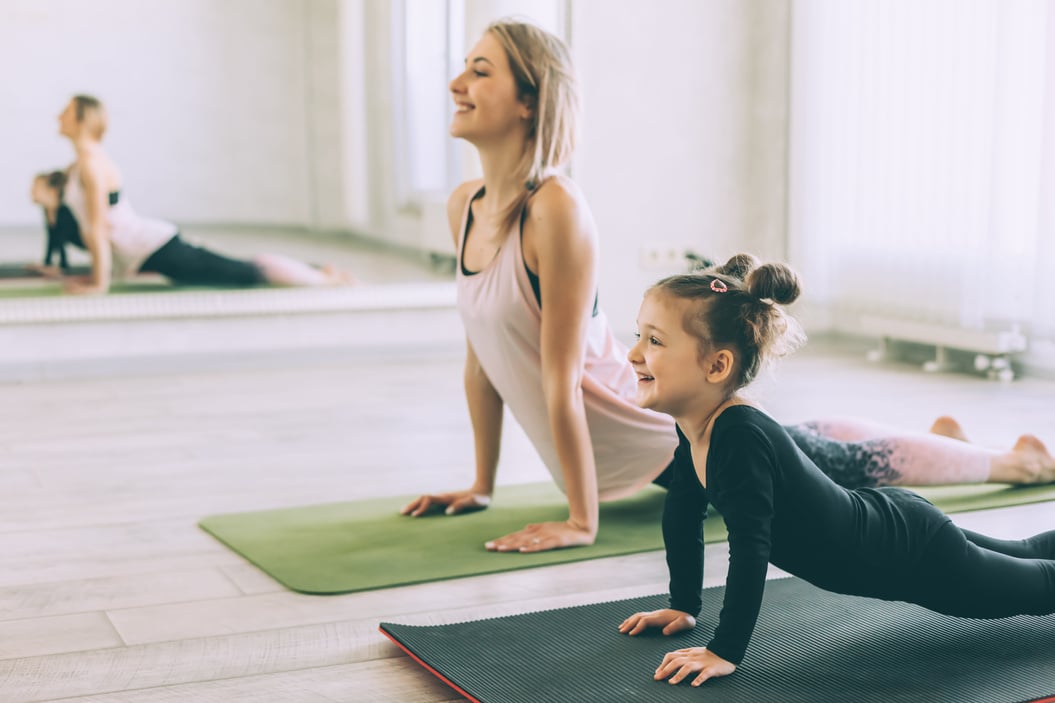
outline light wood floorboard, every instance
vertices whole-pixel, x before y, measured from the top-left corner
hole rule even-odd
[[[219,569],[197,569],[188,571],[148,573],[0,588],[0,620],[19,619],[153,605],[159,602],[167,603],[192,602],[234,597],[243,594],[236,585]]]
[[[8,620],[0,623],[0,659],[23,658],[77,651],[87,651],[121,646],[123,642],[104,613],[100,612],[90,612],[70,615],[47,617],[36,617],[20,620]]]
[[[377,632],[377,622],[442,623],[663,592],[668,575],[660,552],[331,597],[307,596],[288,592],[195,527],[207,515],[455,488],[470,481],[472,442],[461,390],[461,355],[440,351],[418,356],[366,357],[277,368],[106,378],[0,385],[0,502],[0,703],[58,700],[99,703],[185,701],[452,701],[458,697],[414,664]],[[756,395],[777,418],[787,421],[848,414],[924,431],[938,414],[960,416],[975,442],[1006,447],[1027,430],[1055,443],[1055,383],[1030,378],[1003,385],[964,375],[928,375],[911,366],[866,364],[858,350],[817,343],[786,362],[777,375],[760,381]],[[1055,527],[1055,505],[1044,504],[953,516],[959,524],[998,536],[1019,537]],[[500,483],[545,480],[547,474],[521,431],[511,419],[506,423]],[[723,582],[728,551],[722,544],[707,549],[706,583]]]
[[[466,700],[433,677],[422,678],[418,674],[417,665],[406,659],[389,659],[346,665],[331,666],[306,671],[261,675],[159,688],[135,690],[105,695],[55,699],[46,703],[128,703],[256,703],[260,701],[296,701],[300,703],[376,703],[380,701],[407,703],[449,703]]]

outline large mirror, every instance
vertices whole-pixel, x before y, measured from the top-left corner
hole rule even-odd
[[[184,237],[239,258],[272,251],[316,264],[331,264],[349,271],[357,280],[378,285],[451,279],[453,253],[445,217],[445,200],[452,187],[477,168],[446,132],[452,110],[446,84],[462,63],[468,38],[497,16],[518,13],[560,32],[566,10],[562,2],[477,2],[461,0],[101,0],[89,3],[38,0],[4,3],[0,25],[0,71],[6,99],[0,122],[9,138],[0,167],[0,274],[0,295],[17,287],[19,297],[56,293],[56,284],[26,276],[25,267],[43,261],[46,231],[41,209],[29,200],[32,175],[67,168],[75,157],[71,142],[59,134],[59,115],[74,94],[89,94],[104,101],[109,121],[103,145],[122,173],[122,194],[139,214],[175,223]],[[71,248],[67,256],[73,268],[87,264],[87,254]]]
[[[812,281],[798,312],[810,328],[882,336],[906,319],[924,329],[967,330],[985,345],[993,335],[1030,336],[1031,353],[1052,357],[1055,315],[1045,281],[1053,256],[1055,15],[1046,3],[845,3],[832,0],[656,0],[92,0],[11,0],[0,4],[0,126],[7,138],[0,162],[0,265],[16,267],[43,259],[44,231],[40,210],[28,200],[32,175],[71,163],[72,145],[58,134],[58,115],[73,94],[88,93],[105,100],[111,121],[104,145],[123,171],[122,192],[141,213],[173,222],[188,236],[235,257],[275,251],[314,264],[335,264],[369,285],[312,299],[298,291],[222,291],[189,307],[143,308],[95,298],[91,307],[39,282],[0,281],[0,344],[36,360],[67,340],[73,328],[51,330],[57,337],[29,346],[8,325],[106,317],[115,323],[132,318],[331,311],[359,303],[381,311],[430,306],[452,314],[421,334],[460,339],[453,292],[453,249],[446,221],[445,197],[457,183],[480,174],[474,151],[447,136],[452,107],[446,87],[487,22],[512,14],[530,19],[568,40],[579,77],[585,113],[570,173],[589,201],[601,240],[599,298],[617,333],[629,337],[643,288],[674,269],[687,249],[715,259],[740,251],[793,262]],[[118,327],[78,343],[96,345],[99,354],[127,352],[126,331]],[[247,320],[231,320],[220,331],[248,349]],[[325,334],[352,333],[362,325],[333,324]],[[272,338],[278,325],[261,323],[259,338]],[[156,338],[169,337],[171,326],[153,329]],[[395,313],[383,312],[390,333]]]

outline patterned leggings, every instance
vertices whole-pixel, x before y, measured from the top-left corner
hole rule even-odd
[[[876,487],[892,485],[927,485],[947,483],[979,483],[988,480],[994,451],[945,437],[928,434],[899,432],[862,422],[837,420],[833,421],[817,421],[784,427],[803,453],[837,483],[847,488]]]
[[[839,419],[828,421],[813,421],[784,427],[801,451],[839,485],[850,489],[906,485],[912,486],[984,482],[988,480],[995,451],[946,437],[925,433],[904,432],[856,420]],[[665,488],[669,483],[671,471],[670,466],[653,482]]]

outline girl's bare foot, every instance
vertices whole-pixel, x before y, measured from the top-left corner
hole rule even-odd
[[[941,416],[934,421],[929,431],[930,433],[951,438],[965,442],[969,441],[960,424],[953,418],[949,416]]]

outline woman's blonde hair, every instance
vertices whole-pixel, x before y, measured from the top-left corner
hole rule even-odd
[[[94,138],[101,141],[106,131],[108,119],[105,107],[99,99],[89,95],[80,94],[73,97],[77,121],[86,125],[90,135]]]
[[[503,19],[491,23],[486,30],[500,42],[506,53],[517,87],[518,98],[533,108],[527,136],[527,144],[516,172],[526,186],[522,195],[500,214],[502,224],[509,227],[515,226],[530,195],[548,175],[568,162],[576,144],[581,107],[578,83],[568,48],[561,39],[534,24],[510,19]]]

